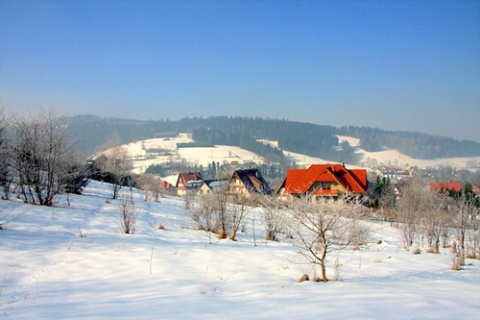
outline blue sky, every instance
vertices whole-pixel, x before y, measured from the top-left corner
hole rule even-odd
[[[443,136],[480,141],[480,1],[153,1],[12,1],[0,0],[0,106],[9,111],[36,110],[53,106],[68,115],[83,114],[139,119],[178,119],[188,116],[236,115],[285,119],[338,126],[349,125],[378,127],[393,130],[418,131]]]

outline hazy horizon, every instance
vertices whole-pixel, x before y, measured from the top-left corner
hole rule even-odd
[[[464,140],[480,141],[480,2],[476,1],[129,1],[20,1],[0,0],[0,106],[9,111],[36,110],[52,106],[69,115],[85,114],[139,120],[180,119],[186,117],[232,116],[265,117],[340,127],[345,125],[374,127],[388,130],[418,132]]]

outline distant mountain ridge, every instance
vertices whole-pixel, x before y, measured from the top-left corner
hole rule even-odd
[[[285,120],[248,117],[228,117],[222,116],[203,118],[191,118],[187,117],[176,121],[164,120],[133,120],[114,118],[106,118],[89,115],[78,115],[70,118],[67,129],[83,156],[87,157],[100,150],[116,132],[120,138],[122,143],[127,143],[150,138],[174,136],[182,132],[191,133],[194,140],[203,143],[234,145],[261,154],[272,161],[282,161],[282,154],[277,147],[266,146],[256,140],[261,139],[278,141],[278,148],[334,161],[354,163],[355,149],[346,142],[340,144],[336,135],[347,135],[360,139],[360,147],[369,151],[376,151],[386,147],[418,159],[428,159],[458,157],[471,157],[480,156],[480,143],[472,141],[435,136],[417,132],[393,131],[375,128],[349,126],[338,128],[331,126]]]

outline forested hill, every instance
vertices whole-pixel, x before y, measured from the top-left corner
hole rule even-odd
[[[262,118],[232,117],[186,118],[174,121],[165,120],[145,121],[108,118],[86,115],[78,115],[70,118],[68,128],[69,132],[83,156],[89,156],[103,147],[116,132],[123,143],[152,138],[173,136],[182,132],[191,132],[195,140],[199,142],[215,144],[235,145],[263,155],[273,161],[281,161],[282,155],[275,147],[265,147],[256,139],[265,139],[278,141],[279,148],[289,151],[341,162],[354,163],[354,149],[344,142],[340,147],[336,134],[349,135],[360,139],[361,147],[369,151],[378,151],[385,147],[397,150],[412,157],[420,159],[426,159],[468,156],[480,156],[480,143],[411,132],[391,131],[374,128],[348,126],[340,128],[330,126],[284,120],[278,120]]]
[[[355,137],[360,139],[360,146],[367,151],[373,152],[382,150],[385,147],[398,150],[402,153],[418,159],[431,159],[440,158],[459,157],[480,156],[480,143],[467,140],[458,140],[451,138],[435,136],[417,132],[395,131],[390,131],[376,128],[348,126],[337,129],[339,134]]]

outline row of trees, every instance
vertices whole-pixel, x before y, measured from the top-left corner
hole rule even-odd
[[[464,156],[462,157],[478,156],[480,149],[480,143],[473,141],[463,140],[459,141],[452,138],[441,137],[415,132],[390,131],[376,128],[349,126],[345,126],[338,129],[338,133],[355,137],[360,139],[360,146],[366,150],[372,152],[381,151],[385,146],[399,151],[414,158],[429,159],[455,157]]]
[[[42,110],[36,114],[23,115],[13,114],[7,115],[0,109],[0,186],[3,192],[2,199],[9,199],[13,190],[25,203],[49,206],[53,205],[55,196],[60,194],[80,193],[90,178],[112,183],[112,198],[116,199],[122,186],[133,186],[133,181],[129,172],[131,168],[125,150],[121,147],[119,137],[113,137],[107,146],[108,151],[105,156],[100,157],[95,161],[85,165],[77,152],[74,144],[66,132],[67,118],[58,115],[55,109]]]
[[[456,257],[453,269],[459,269],[463,265],[465,256],[478,259],[480,255],[480,202],[478,196],[473,192],[471,184],[466,183],[461,191],[445,190],[439,192],[428,189],[418,177],[414,177],[404,185],[400,186],[399,197],[394,192],[393,187],[388,179],[377,179],[376,188],[378,195],[378,206],[383,218],[397,224],[402,236],[403,244],[406,249],[410,248],[417,243],[425,239],[427,246],[427,251],[431,253],[439,253],[441,245],[444,249],[451,245]],[[454,239],[454,243],[449,243],[450,239]]]
[[[216,192],[201,196],[187,195],[185,199],[185,211],[193,220],[197,229],[215,233],[219,239],[228,238],[236,240],[238,231],[249,227],[245,218],[257,212],[251,208],[261,208],[261,216],[257,217],[261,222],[264,228],[264,241],[276,241],[280,233],[299,249],[299,253],[306,258],[309,263],[312,280],[328,282],[327,271],[327,257],[329,253],[352,246],[357,247],[366,243],[368,231],[361,222],[365,217],[366,208],[360,204],[352,202],[343,206],[321,202],[311,202],[307,197],[288,201],[265,195],[255,195],[249,198],[239,197],[227,197],[224,193]],[[252,221],[255,246],[256,245],[255,222],[255,216]]]
[[[75,116],[70,119],[68,129],[73,135],[80,138],[79,148],[84,156],[88,156],[95,152],[97,145],[105,145],[114,132],[122,132],[122,143],[130,142],[155,137],[174,136],[181,132],[192,132],[196,140],[207,143],[228,144],[239,146],[265,156],[272,162],[283,162],[283,155],[279,149],[260,143],[256,139],[266,139],[278,142],[280,148],[293,152],[327,159],[339,162],[354,163],[355,158],[346,156],[352,156],[352,150],[344,148],[338,149],[337,129],[330,126],[284,120],[276,120],[260,118],[233,117],[186,118],[175,121],[164,120],[152,121],[142,121],[119,119],[109,119],[91,116]],[[206,128],[212,128],[211,132]]]
[[[441,158],[459,156],[479,156],[480,143],[471,141],[462,141],[419,133],[383,130],[374,128],[349,126],[338,128],[322,125],[284,120],[278,120],[259,118],[231,117],[186,118],[175,121],[164,120],[152,121],[145,121],[105,118],[83,115],[70,118],[68,130],[72,136],[79,137],[78,150],[86,157],[94,153],[98,145],[103,145],[107,142],[114,132],[122,132],[122,143],[130,142],[155,137],[164,137],[173,136],[181,132],[191,132],[198,127],[212,128],[221,132],[247,136],[254,139],[267,139],[279,142],[279,147],[293,152],[305,154],[330,160],[349,163],[353,162],[340,160],[338,156],[344,156],[335,149],[338,144],[337,134],[354,136],[361,140],[361,146],[370,151],[379,151],[384,146],[399,150],[404,153],[417,158]]]
[[[41,111],[35,115],[23,116],[14,114],[7,117],[1,109],[0,111],[0,185],[3,190],[3,199],[9,199],[12,185],[24,202],[34,204],[51,206],[56,195],[62,192],[76,192],[83,182],[77,175],[81,170],[80,159],[75,152],[71,143],[65,132],[66,118],[57,116],[56,112],[52,109],[47,111]]]
[[[219,238],[228,238],[235,240],[239,230],[249,227],[245,218],[249,215],[255,215],[259,212],[251,208],[261,208],[260,216],[250,218],[260,220],[264,228],[265,241],[276,241],[280,233],[293,244],[310,265],[310,277],[319,281],[328,281],[327,272],[327,262],[331,252],[348,248],[355,249],[367,244],[369,239],[368,224],[364,221],[376,217],[380,211],[382,217],[398,228],[405,250],[414,249],[421,245],[426,245],[428,253],[440,253],[440,248],[450,248],[452,255],[452,269],[460,270],[465,262],[465,257],[480,259],[480,220],[479,209],[464,191],[453,198],[447,193],[432,192],[425,189],[420,180],[415,178],[409,181],[402,190],[402,196],[396,199],[388,179],[379,179],[378,188],[380,192],[378,208],[368,208],[360,201],[354,201],[341,205],[322,202],[312,202],[309,197],[298,198],[287,200],[274,197],[256,195],[249,198],[229,198],[222,193],[213,193],[201,196],[190,195],[186,197],[185,207],[187,214],[193,219],[196,228],[216,233]],[[254,243],[256,238],[254,229]]]
[[[119,137],[111,139],[106,153],[85,167],[81,163],[65,130],[65,119],[56,115],[54,109],[31,116],[12,115],[7,117],[0,111],[0,184],[3,190],[3,197],[8,199],[12,188],[21,199],[28,203],[51,206],[54,202],[54,197],[61,193],[78,192],[89,177],[109,182],[112,186],[112,198],[117,199],[123,186],[134,186],[129,173],[130,169],[129,156],[121,146]],[[311,263],[314,278],[327,282],[326,263],[329,252],[366,244],[368,232],[361,221],[366,217],[367,208],[354,202],[341,206],[309,201],[308,197],[291,202],[282,202],[279,198],[261,196],[249,198],[228,198],[222,193],[213,193],[206,196],[189,199],[186,203],[186,209],[199,228],[217,233],[220,238],[236,239],[239,231],[246,227],[246,218],[252,207],[261,207],[266,241],[277,239],[279,233],[283,233]],[[445,247],[450,245],[455,257],[454,268],[461,268],[465,257],[480,258],[480,228],[479,209],[474,196],[466,189],[456,194],[439,194],[425,190],[419,180],[413,178],[401,191],[401,197],[397,199],[388,180],[380,178],[377,182],[378,204],[384,218],[398,224],[406,249],[426,240],[429,252],[438,253],[441,244]],[[133,232],[131,199],[124,196],[120,202],[125,232]],[[157,182],[150,178],[141,178],[141,183],[147,191],[157,195]]]

